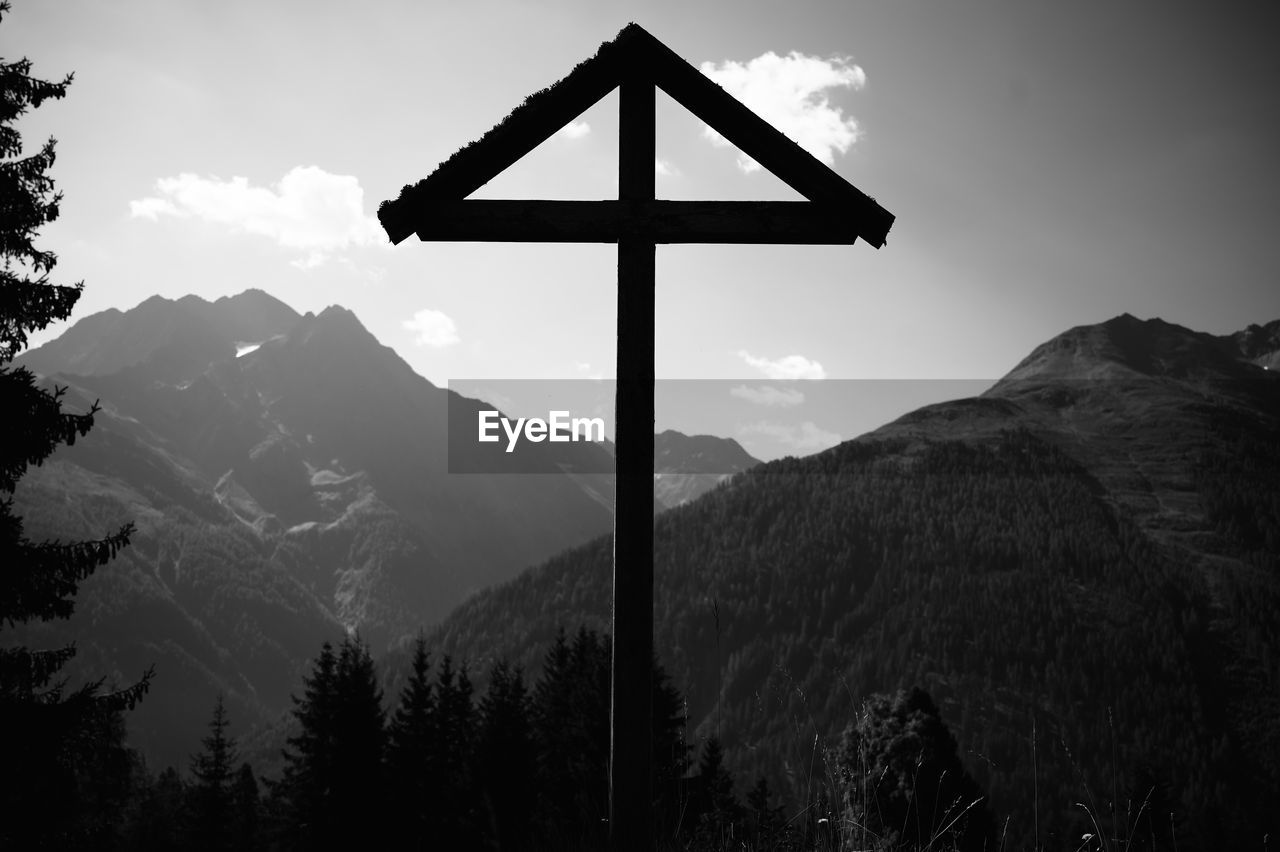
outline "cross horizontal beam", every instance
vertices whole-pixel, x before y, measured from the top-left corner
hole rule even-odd
[[[568,242],[615,243],[624,237],[635,237],[661,244],[715,243],[720,244],[854,244],[858,228],[836,207],[815,202],[774,202],[637,200],[570,201],[468,200],[422,202],[415,212],[419,239],[428,241]]]

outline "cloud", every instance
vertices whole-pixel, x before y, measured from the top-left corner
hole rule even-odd
[[[157,180],[157,195],[129,202],[131,217],[157,220],[161,215],[179,218],[194,218],[272,239],[283,248],[305,252],[305,257],[293,264],[306,269],[324,264],[333,253],[354,247],[390,244],[376,218],[364,213],[364,192],[355,176],[331,174],[315,166],[301,166],[292,169],[271,187],[252,186],[245,177],[232,177],[229,181],[187,173]]]
[[[792,355],[774,360],[753,356],[745,350],[741,350],[736,354],[747,364],[760,370],[766,378],[777,380],[792,380],[801,379],[820,380],[826,378],[826,372],[820,363],[808,359],[800,355]]]
[[[443,348],[460,342],[454,321],[443,312],[429,309],[416,311],[412,319],[402,322],[403,327],[414,332],[414,342],[418,345],[430,346],[436,348]]]
[[[569,139],[579,139],[584,137],[592,131],[589,122],[573,120],[569,122],[556,133]]]
[[[699,69],[728,92],[824,163],[831,165],[836,153],[845,154],[861,135],[857,120],[844,115],[840,107],[831,105],[825,92],[835,88],[863,89],[867,81],[863,69],[846,58],[823,59],[794,51],[781,57],[771,51],[744,63],[728,60],[721,63],[703,62]],[[730,143],[710,127],[705,127],[704,136],[718,147],[728,147]],[[738,166],[745,173],[760,170],[759,164],[745,155],[739,155]]]
[[[146,218],[156,222],[160,214],[178,216],[184,214],[172,202],[163,198],[150,197],[130,202],[130,213],[133,218]]]
[[[771,386],[748,387],[744,384],[730,389],[730,395],[758,405],[783,408],[796,406],[802,403],[805,398],[803,393],[793,388],[781,389]]]
[[[669,161],[659,158],[655,158],[655,174],[659,176],[670,177],[677,177],[682,173]]]
[[[811,421],[803,421],[799,426],[765,421],[739,426],[738,433],[743,436],[758,435],[768,438],[803,453],[809,453],[824,450],[839,444],[842,440],[841,435],[821,429]]]

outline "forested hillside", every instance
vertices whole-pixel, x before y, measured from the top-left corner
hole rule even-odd
[[[868,694],[922,683],[956,729],[962,755],[1017,843],[1049,840],[1056,847],[1092,828],[1078,802],[1091,802],[1094,811],[1140,806],[1142,788],[1168,791],[1182,843],[1232,846],[1273,830],[1270,806],[1280,789],[1280,698],[1275,610],[1280,592],[1275,534],[1280,494],[1276,376],[1227,353],[1208,367],[1194,359],[1199,337],[1179,327],[1122,318],[1045,346],[1068,352],[1075,369],[1100,369],[1083,390],[1029,359],[1017,379],[978,399],[937,405],[815,457],[765,464],[735,478],[728,487],[656,519],[656,642],[700,736],[720,732],[730,766],[764,770],[797,801],[812,798],[828,776],[825,756]],[[436,633],[439,647],[459,657],[537,662],[558,623],[608,623],[611,545],[602,538],[465,603]],[[1119,336],[1134,351],[1173,354],[1123,365],[1109,348]]]
[[[528,444],[544,474],[450,474],[449,417],[471,436],[479,403],[430,384],[339,306],[303,316],[260,290],[208,302],[193,295],[176,300],[154,297],[129,310],[93,314],[19,359],[67,391],[65,401],[75,411],[101,403],[94,431],[28,472],[15,496],[32,538],[65,539],[133,521],[138,532],[115,566],[85,582],[71,622],[30,627],[32,641],[55,643],[80,639],[73,673],[100,671],[121,679],[154,663],[159,675],[151,697],[130,719],[135,744],[161,764],[180,760],[215,696],[223,693],[228,713],[245,724],[271,724],[288,709],[288,694],[317,643],[355,629],[379,652],[443,618],[463,597],[610,528],[613,490],[606,449],[587,443]],[[691,499],[754,460],[732,440],[667,432],[657,437],[662,495],[671,506]]]
[[[228,712],[243,723],[270,723],[289,708],[289,692],[318,643],[357,628],[379,650],[442,618],[464,595],[609,528],[611,510],[567,477],[447,476],[446,413],[451,392],[429,384],[341,307],[303,316],[258,290],[219,300],[151,298],[133,309],[92,315],[21,359],[49,373],[44,382],[68,388],[64,403],[73,411],[101,403],[94,431],[26,474],[14,497],[33,540],[87,536],[105,524],[135,523],[136,535],[112,569],[85,582],[70,622],[31,627],[31,641],[54,644],[77,639],[80,652],[70,674],[98,671],[119,679],[154,662],[158,675],[152,695],[130,718],[134,744],[163,765],[181,760],[216,695],[225,693]]]

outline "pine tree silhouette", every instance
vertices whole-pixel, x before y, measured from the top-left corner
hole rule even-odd
[[[534,688],[531,711],[537,760],[537,827],[546,849],[599,849],[606,841],[608,824],[609,718],[611,655],[610,638],[580,627],[570,644],[562,627],[545,657],[542,674]],[[683,700],[655,659],[652,674],[654,780],[652,813],[657,837],[673,838],[680,822],[681,786],[688,767],[688,750],[683,741]]]
[[[691,822],[696,825],[695,834],[698,841],[708,848],[729,848],[740,843],[742,838],[737,837],[742,815],[742,808],[734,792],[734,779],[723,763],[723,750],[717,737],[712,736],[707,741],[699,762],[690,809]]]
[[[50,138],[34,153],[23,156],[22,138],[13,124],[24,112],[64,96],[73,76],[54,83],[30,76],[30,61],[0,62],[0,335],[0,411],[4,412],[4,439],[0,444],[0,625],[5,629],[30,621],[70,617],[78,584],[129,542],[131,523],[100,540],[67,543],[29,541],[20,518],[13,513],[12,494],[29,465],[42,463],[60,444],[70,444],[90,430],[96,405],[84,414],[65,414],[60,407],[65,389],[40,387],[28,369],[6,366],[26,345],[29,333],[69,316],[83,285],[54,285],[48,280],[57,256],[32,244],[40,228],[58,218],[61,197],[47,173],[55,160],[55,140]],[[151,671],[130,688],[102,695],[102,680],[68,691],[64,681],[50,682],[75,653],[74,645],[50,651],[8,646],[0,649],[0,748],[5,768],[0,774],[0,848],[67,847],[110,832],[109,815],[93,809],[103,807],[99,779],[87,774],[88,767],[99,766],[110,751],[124,751],[116,713],[133,707],[148,689]],[[0,20],[10,9],[0,1]]]
[[[148,852],[180,848],[185,840],[184,833],[187,791],[180,775],[174,767],[167,767],[149,784],[145,786],[138,813],[131,828],[128,847]]]
[[[760,849],[781,849],[790,848],[792,839],[788,832],[784,806],[771,806],[772,794],[765,776],[760,776],[746,798],[746,810],[748,829],[748,842],[751,848]]]
[[[229,848],[242,852],[251,852],[263,848],[262,827],[262,806],[258,782],[251,766],[247,762],[242,764],[231,782],[230,795],[230,805]]]
[[[386,828],[384,758],[386,743],[385,712],[374,666],[367,647],[357,636],[348,636],[335,654],[331,645],[326,642],[310,676],[304,679],[304,697],[295,699],[294,715],[302,730],[287,740],[284,773],[273,792],[281,801],[281,844],[293,848],[314,849],[378,847]]]
[[[476,848],[480,842],[476,829],[478,819],[473,768],[473,757],[475,749],[476,723],[472,700],[473,688],[464,666],[455,671],[452,659],[446,655],[441,662],[436,682],[437,745],[433,760],[439,771],[440,785],[438,803],[437,837],[442,848],[462,850]]]
[[[325,642],[310,675],[303,678],[304,689],[302,698],[294,697],[294,717],[300,727],[299,733],[289,737],[282,753],[285,762],[282,777],[273,787],[273,795],[280,799],[281,833],[283,844],[292,848],[320,848],[331,827],[329,792],[333,774],[333,760],[336,723],[337,658],[330,643]]]
[[[900,691],[895,696],[875,695],[868,699],[856,721],[846,729],[841,748],[840,767],[848,786],[845,824],[863,826],[886,848],[914,849],[935,843],[964,852],[987,849],[994,835],[994,822],[981,791],[957,756],[957,744],[928,694],[917,687],[909,693]]]
[[[533,731],[530,719],[530,699],[524,683],[522,672],[501,661],[491,669],[488,689],[479,704],[479,725],[476,759],[477,786],[487,810],[489,834],[495,847],[504,850],[521,850],[531,848],[531,826],[532,804],[535,793],[535,775]]]
[[[333,778],[330,789],[332,805],[339,813],[329,842],[343,848],[377,847],[380,834],[385,826],[385,780],[383,767],[386,745],[386,722],[377,673],[367,646],[355,635],[346,639],[341,647],[337,667]]]
[[[437,810],[443,785],[438,761],[439,735],[434,686],[430,681],[430,658],[423,638],[420,633],[415,642],[410,677],[401,692],[399,704],[389,725],[388,736],[388,781],[391,800],[391,823],[398,842],[405,849],[427,849],[435,846]]]
[[[545,660],[542,676],[535,688],[532,712],[537,762],[539,823],[546,841],[565,849],[601,848],[607,836],[608,799],[609,689],[609,641],[582,627],[569,645],[562,627]]]
[[[228,722],[223,697],[219,694],[209,726],[209,734],[202,739],[202,750],[191,758],[191,770],[194,782],[188,791],[188,824],[186,848],[201,850],[222,850],[231,848],[229,822],[232,814],[233,768],[237,759],[234,741],[227,734]]]

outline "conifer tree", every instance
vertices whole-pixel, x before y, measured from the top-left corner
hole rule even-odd
[[[377,847],[384,827],[385,780],[383,766],[386,743],[385,712],[373,662],[366,646],[358,637],[346,637],[335,655],[332,645],[326,641],[310,676],[304,679],[304,695],[294,698],[294,716],[301,730],[286,741],[284,773],[272,792],[278,800],[281,845],[301,849],[355,848]]]
[[[918,687],[909,692],[872,696],[855,722],[846,729],[841,748],[840,767],[849,788],[845,803],[847,823],[865,827],[887,848],[913,849],[933,844],[965,851],[986,849],[994,834],[994,821],[979,787],[960,762],[955,741],[930,696]]]
[[[608,808],[608,778],[611,639],[582,627],[570,644],[561,628],[544,661],[542,674],[533,691],[531,714],[537,758],[537,824],[548,846],[555,848],[599,848],[604,841]],[[671,837],[680,821],[681,787],[688,764],[688,750],[683,741],[683,700],[655,659],[653,670],[653,717],[654,817],[657,836]]]
[[[55,161],[55,140],[50,138],[36,152],[25,154],[15,120],[47,100],[63,98],[73,75],[55,83],[30,76],[31,64],[26,58],[11,62],[0,59],[0,279],[0,411],[4,412],[5,436],[0,451],[0,630],[31,621],[70,617],[78,584],[127,544],[133,525],[127,525],[99,540],[76,542],[33,542],[26,537],[21,518],[14,514],[12,494],[29,464],[39,464],[61,444],[71,444],[90,429],[97,406],[80,415],[61,411],[64,389],[40,387],[31,371],[7,366],[25,346],[30,333],[69,316],[83,284],[60,285],[49,282],[57,255],[33,245],[39,229],[57,218],[61,199],[48,172]],[[77,843],[66,832],[83,831],[87,779],[82,768],[93,763],[93,753],[113,745],[102,740],[113,728],[111,715],[133,707],[149,687],[150,671],[137,684],[117,692],[101,694],[102,680],[68,691],[63,681],[50,682],[74,654],[74,646],[50,650],[0,646],[0,750],[6,766],[0,781],[0,848]],[[0,1],[0,20],[10,9]]]
[[[609,681],[610,654],[607,639],[602,642],[598,634],[581,627],[569,645],[562,628],[547,655],[542,675],[534,691],[532,714],[538,760],[538,811],[544,835],[564,848],[587,848],[602,843],[608,815]]]
[[[189,790],[187,848],[221,851],[230,847],[229,825],[236,751],[234,741],[226,734],[229,725],[223,698],[220,694],[216,702],[208,733],[202,740],[202,751],[192,757],[191,770],[194,782]]]
[[[654,785],[654,814],[658,837],[672,837],[680,825],[683,806],[685,776],[689,768],[689,748],[684,740],[685,720],[684,699],[654,654],[652,666],[652,734]]]
[[[494,845],[503,850],[528,849],[531,838],[531,806],[534,794],[535,756],[530,710],[530,699],[520,668],[513,669],[503,660],[491,669],[488,689],[479,704],[479,728],[477,746],[477,787],[487,807]]]
[[[569,838],[561,834],[578,821],[578,798],[585,793],[584,774],[579,767],[579,762],[591,760],[586,751],[595,744],[583,729],[583,714],[575,699],[575,670],[565,632],[562,626],[544,660],[542,673],[533,690],[531,713],[535,743],[537,778],[537,808],[539,831],[550,842],[559,840],[562,847],[569,848]]]
[[[273,788],[273,794],[280,799],[281,836],[286,846],[299,849],[320,848],[328,835],[331,817],[328,792],[333,774],[334,741],[336,734],[337,657],[330,643],[325,642],[310,675],[303,678],[303,697],[293,696],[293,715],[299,726],[298,732],[287,739],[287,746],[282,752],[284,767],[282,777]]]
[[[340,650],[337,665],[333,777],[330,786],[331,807],[340,812],[328,843],[340,848],[381,848],[377,840],[385,826],[385,784],[386,718],[377,673],[368,648],[357,635],[345,639]]]
[[[433,846],[435,830],[434,822],[442,786],[435,752],[439,738],[434,687],[430,680],[430,660],[424,639],[420,633],[415,642],[410,677],[401,692],[399,704],[389,725],[388,738],[388,781],[392,803],[392,820],[398,840],[405,849],[425,849]]]
[[[695,781],[695,791],[691,809],[696,819],[696,836],[705,844],[713,848],[727,848],[735,843],[738,825],[741,819],[741,807],[735,795],[733,778],[723,763],[723,749],[717,737],[712,736],[706,741]]]
[[[772,794],[765,776],[760,776],[751,791],[747,794],[746,805],[749,828],[748,842],[751,848],[779,850],[790,848],[792,839],[788,834],[784,807],[771,805]]]
[[[230,796],[231,817],[229,834],[231,842],[229,847],[239,852],[250,852],[262,848],[261,821],[261,812],[262,808],[259,787],[250,763],[242,763],[231,783]]]
[[[442,659],[436,682],[436,724],[437,745],[433,759],[438,771],[440,790],[437,825],[442,848],[461,849],[473,848],[478,844],[476,802],[473,769],[476,723],[472,699],[473,687],[464,666],[455,671],[451,657],[447,655]]]
[[[148,852],[179,848],[184,844],[183,827],[185,822],[186,788],[178,771],[171,766],[162,771],[146,788],[141,797],[141,803],[130,831],[129,847]]]

